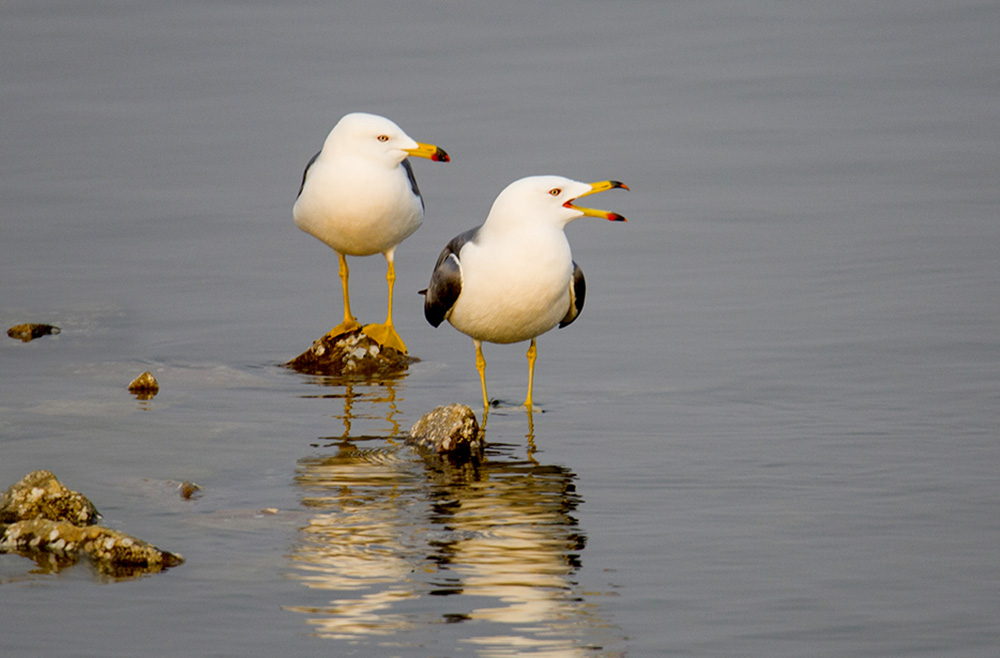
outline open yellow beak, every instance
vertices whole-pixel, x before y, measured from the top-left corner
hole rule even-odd
[[[625,217],[617,213],[607,211],[576,206],[572,202],[585,196],[615,188],[630,190],[625,184],[619,181],[610,180],[590,184],[592,189],[563,204],[567,208],[571,208],[583,213],[585,216],[589,216],[602,218],[612,221],[627,221]]]
[[[417,148],[413,149],[403,149],[411,156],[422,157],[435,161],[450,162],[450,157],[445,151],[437,146],[418,142]]]

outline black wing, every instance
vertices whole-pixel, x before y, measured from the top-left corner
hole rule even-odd
[[[561,328],[571,324],[579,315],[584,305],[586,290],[585,279],[581,268],[573,260],[573,274],[570,283],[570,307],[567,313],[558,326]]]
[[[317,152],[308,162],[304,171],[301,184],[299,190],[297,194],[296,199],[301,195],[310,168],[315,162],[319,156],[321,152]]]
[[[420,200],[422,208],[424,208],[424,201],[415,178],[411,164],[408,159],[404,159],[401,163],[407,174],[410,183],[411,189],[415,196],[417,196]]]
[[[440,326],[448,317],[462,290],[462,272],[459,254],[463,246],[470,241],[474,241],[479,229],[478,227],[458,235],[449,242],[440,254],[435,266],[428,289],[422,291],[425,295],[425,301],[424,310],[426,319],[434,327]]]

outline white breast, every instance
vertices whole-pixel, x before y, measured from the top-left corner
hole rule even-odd
[[[459,255],[463,273],[462,291],[449,318],[452,325],[474,338],[496,343],[509,343],[527,340],[554,328],[565,315],[570,305],[569,289],[572,272],[572,259],[569,244],[562,230],[549,229],[530,233],[490,239],[485,235],[479,244],[472,242],[466,244]]]
[[[401,166],[388,170],[358,159],[347,159],[334,162],[318,160],[310,168],[301,194],[294,206],[293,214],[297,227],[316,237],[340,253],[361,256],[384,252],[397,245],[419,228],[423,217],[422,204],[411,188],[406,172]]]

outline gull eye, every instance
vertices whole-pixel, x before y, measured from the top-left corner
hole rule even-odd
[[[560,188],[554,188],[548,191],[548,193],[552,196],[556,197],[560,195],[562,191]]]
[[[388,135],[382,134],[377,137],[378,141],[382,142],[386,142],[390,139]]]

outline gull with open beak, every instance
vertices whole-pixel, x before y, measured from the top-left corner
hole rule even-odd
[[[571,220],[586,216],[616,221],[626,221],[620,214],[575,205],[576,200],[588,195],[615,188],[628,189],[622,182],[606,181],[588,184],[557,176],[533,176],[516,181],[499,193],[484,224],[454,237],[440,254],[425,294],[425,317],[435,328],[447,320],[457,329],[473,338],[485,412],[489,406],[485,378],[485,360],[482,353],[482,342],[511,343],[528,340],[529,381],[525,405],[530,412],[533,408],[533,383],[537,337],[557,326],[564,327],[576,320],[584,304],[585,283],[582,271],[573,259],[564,228]]]

